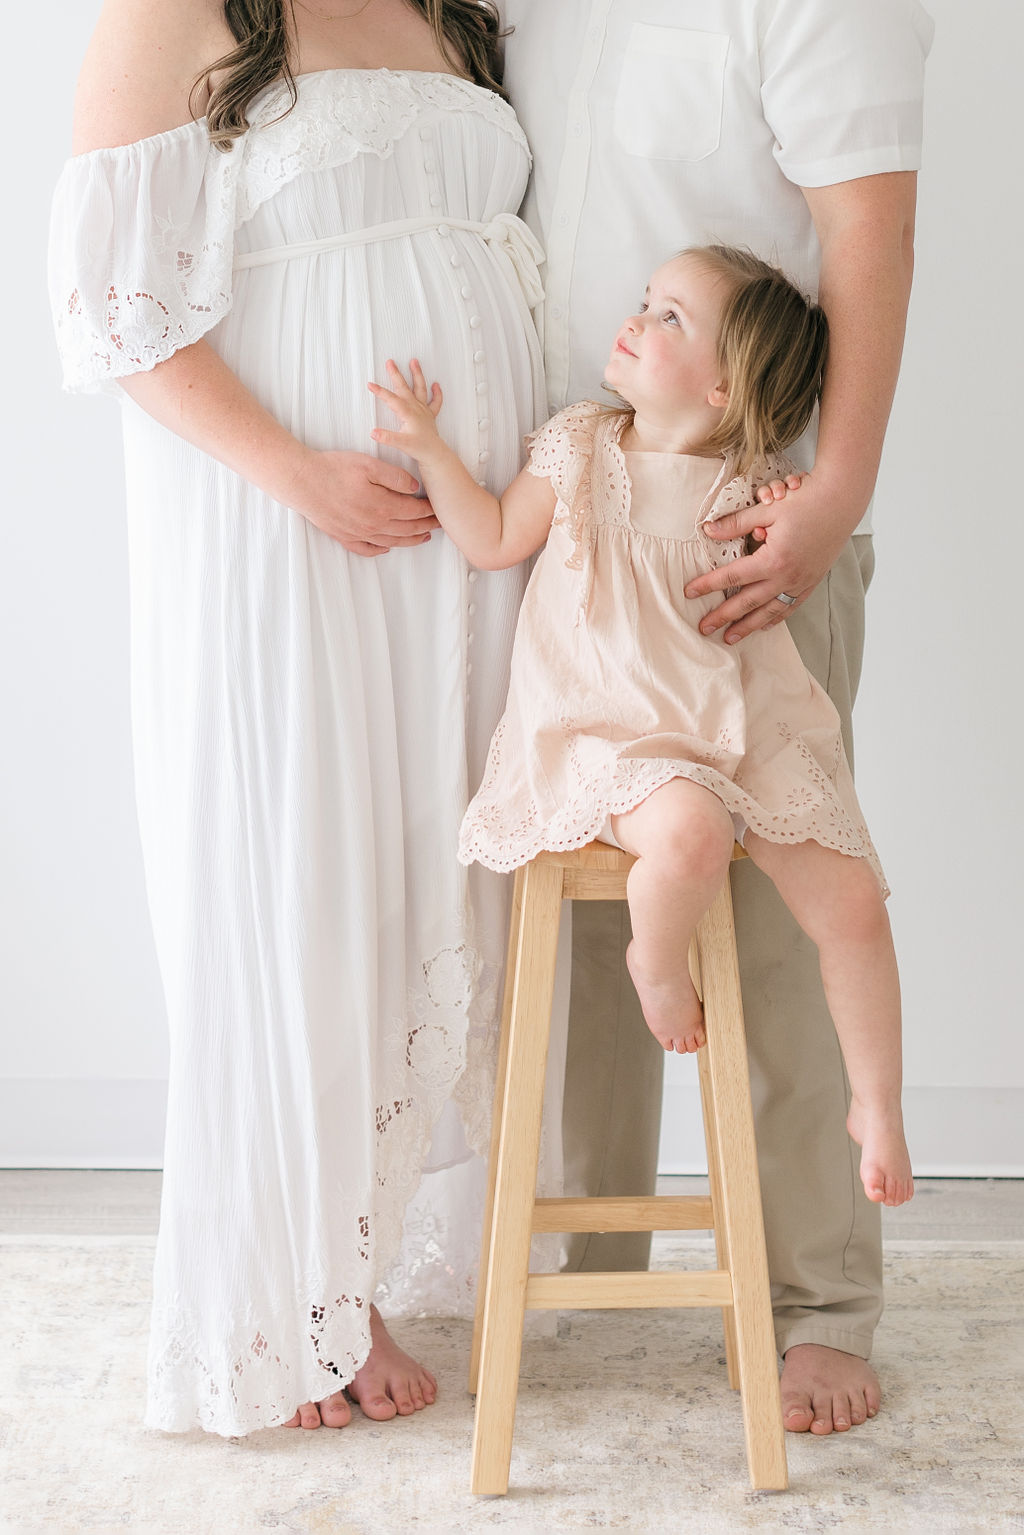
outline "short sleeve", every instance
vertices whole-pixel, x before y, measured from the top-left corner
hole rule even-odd
[[[596,402],[587,401],[563,409],[542,426],[526,438],[529,454],[526,468],[533,476],[550,479],[560,502],[571,508],[577,498],[581,477],[589,466],[593,451],[595,430],[600,419],[607,414],[607,408]]]
[[[224,153],[211,146],[203,124],[195,123],[123,147],[97,150],[68,160],[57,186],[52,210],[49,253],[49,283],[52,310],[66,388],[91,391],[132,373],[146,371],[207,333],[230,309],[239,152]]]
[[[868,175],[918,169],[921,161],[924,66],[934,30],[931,20],[917,0],[766,0],[761,9],[762,104],[765,118],[775,137],[774,155],[784,175],[801,187],[826,186]]]

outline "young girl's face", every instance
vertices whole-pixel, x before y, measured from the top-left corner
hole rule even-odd
[[[691,256],[669,260],[654,273],[638,313],[628,319],[618,332],[605,373],[605,380],[641,415],[665,413],[676,418],[725,403],[717,355],[717,340],[724,289],[722,276],[708,272]]]

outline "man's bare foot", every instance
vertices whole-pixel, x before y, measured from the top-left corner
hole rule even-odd
[[[910,1157],[904,1136],[901,1112],[898,1103],[887,1111],[871,1111],[854,1099],[851,1105],[847,1123],[850,1135],[862,1148],[860,1175],[868,1198],[873,1202],[895,1207],[907,1202],[913,1195],[914,1189]]]
[[[823,1345],[808,1343],[791,1346],[784,1357],[781,1385],[784,1428],[790,1431],[826,1435],[834,1431],[844,1432],[878,1414],[881,1398],[878,1379],[870,1365],[860,1357]]]
[[[435,1402],[438,1388],[435,1377],[400,1348],[389,1335],[376,1307],[371,1307],[371,1353],[348,1387],[349,1396],[358,1403],[365,1416],[378,1421],[385,1421],[397,1415],[409,1415]]]
[[[654,1036],[666,1051],[681,1053],[693,1053],[706,1042],[702,1007],[687,970],[681,979],[653,978],[647,974],[637,955],[634,939],[626,950],[626,962],[640,1001],[645,1020]]]
[[[346,1426],[352,1417],[348,1397],[358,1402],[364,1415],[378,1421],[386,1421],[397,1415],[407,1416],[433,1403],[437,1395],[437,1382],[434,1376],[402,1350],[390,1336],[376,1307],[372,1306],[370,1311],[371,1351],[365,1363],[344,1391],[336,1393],[318,1403],[304,1403],[284,1426],[312,1429],[321,1425],[338,1428]]]

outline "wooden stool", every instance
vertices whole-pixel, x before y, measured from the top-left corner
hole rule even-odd
[[[632,856],[597,841],[575,852],[542,853],[516,874],[491,1147],[489,1184],[469,1387],[476,1395],[471,1491],[487,1495],[507,1493],[525,1308],[554,1309],[678,1306],[722,1307],[729,1383],[740,1391],[751,1484],[756,1490],[787,1487],[785,1448],[730,893],[728,880],[697,930],[688,963],[704,1008],[708,1044],[697,1053],[709,1171],[710,1197],[535,1198],[544,1085],[561,900],[624,899]],[[528,1273],[532,1233],[715,1229],[718,1269],[713,1272]]]

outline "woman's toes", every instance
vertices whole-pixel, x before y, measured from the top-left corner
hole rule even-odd
[[[320,1402],[319,1407],[320,1418],[324,1426],[335,1428],[345,1427],[351,1420],[351,1409],[344,1392],[338,1392]]]
[[[836,1432],[844,1432],[849,1430],[853,1422],[851,1405],[848,1396],[844,1394],[837,1394],[833,1396],[832,1413],[832,1419],[833,1427]]]
[[[315,1403],[307,1402],[299,1407],[294,1417],[287,1422],[285,1426],[290,1427],[299,1427],[310,1430],[319,1427],[321,1422],[320,1413]]]

